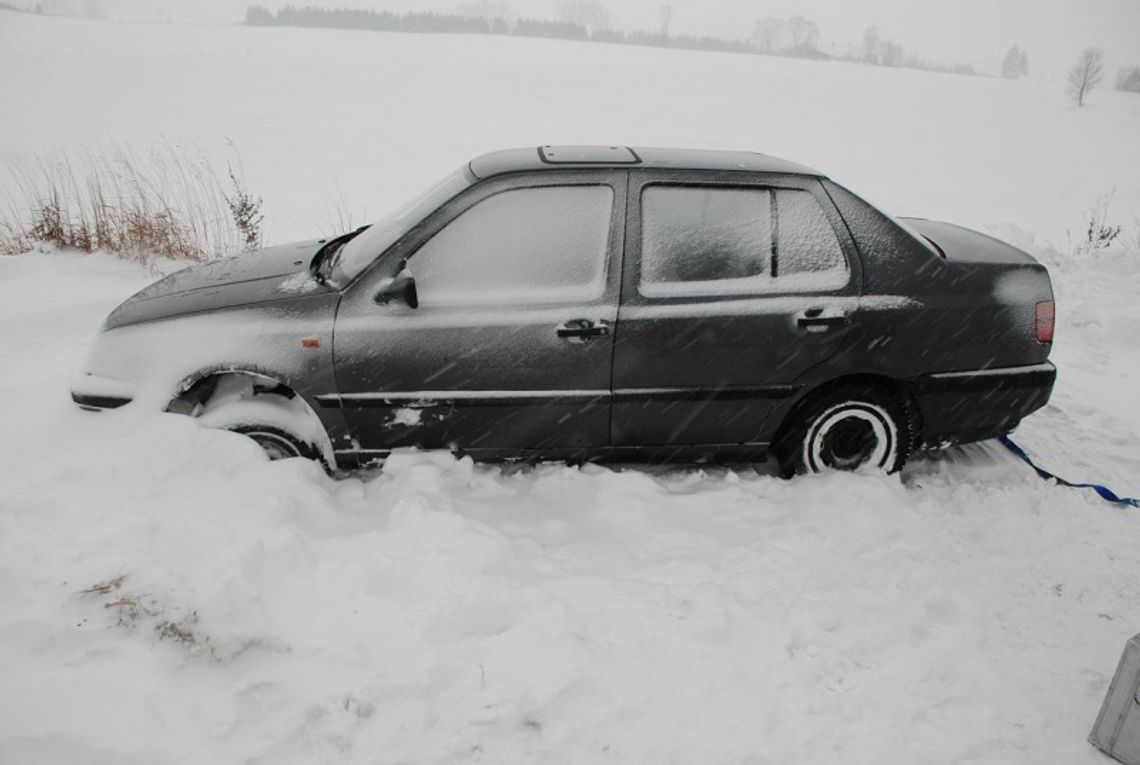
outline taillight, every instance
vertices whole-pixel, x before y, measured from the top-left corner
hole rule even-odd
[[[1055,306],[1054,301],[1037,302],[1035,313],[1035,327],[1036,339],[1041,343],[1053,342],[1055,321]]]

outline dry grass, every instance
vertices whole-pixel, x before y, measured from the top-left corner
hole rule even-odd
[[[209,637],[204,638],[198,635],[195,630],[198,620],[198,612],[192,612],[180,621],[164,619],[157,622],[154,626],[154,632],[159,640],[170,640],[187,647],[192,647],[204,644],[209,646],[210,641]]]
[[[201,262],[255,247],[260,242],[260,199],[251,195],[238,175],[221,175],[205,157],[166,141],[141,153],[122,145],[99,151],[65,152],[29,160],[10,158],[4,163],[11,180],[6,208],[0,210],[0,254],[20,254],[42,243],[88,252],[102,250],[145,263],[158,257]]]
[[[159,612],[152,601],[142,596],[127,594],[104,603],[104,608],[115,614],[117,626],[133,629],[140,620],[157,616]]]
[[[151,634],[156,641],[172,643],[193,656],[205,658],[215,663],[225,663],[235,660],[249,651],[262,649],[279,652],[289,650],[273,640],[260,637],[242,637],[218,638],[202,630],[198,611],[169,604],[148,593],[126,591],[127,574],[123,574],[80,590],[78,594],[84,598],[94,598],[115,619],[115,626],[130,634]]]
[[[348,233],[355,230],[356,226],[352,212],[345,207],[338,206],[330,211],[323,229],[338,234]]]
[[[97,583],[80,591],[80,595],[106,595],[121,589],[128,575],[124,574],[102,582]]]
[[[351,232],[359,225],[348,201],[339,185],[334,183],[334,189],[326,191],[326,206],[325,215],[319,223],[322,230],[339,234]]]

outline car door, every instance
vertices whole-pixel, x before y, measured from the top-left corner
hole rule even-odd
[[[742,173],[636,171],[631,173],[626,257],[614,363],[613,443],[619,447],[642,447],[763,443],[765,422],[776,403],[796,392],[796,381],[807,371],[834,356],[842,346],[861,281],[857,254],[841,219],[817,179],[799,176],[766,176]]]
[[[609,446],[612,359],[623,244],[627,178],[625,172],[595,171],[551,171],[483,180],[434,215],[406,242],[400,242],[345,293],[335,326],[336,405],[342,406],[357,451],[366,452],[408,446],[457,449],[488,454],[528,451],[559,453]],[[418,306],[376,295],[404,261],[416,284]]]

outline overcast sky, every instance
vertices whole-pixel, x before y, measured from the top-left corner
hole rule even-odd
[[[927,60],[943,64],[967,63],[986,73],[996,73],[1002,57],[1013,43],[1027,49],[1032,77],[1059,78],[1080,49],[1092,44],[1105,48],[1111,76],[1120,65],[1140,65],[1140,0],[600,0],[622,29],[657,29],[662,5],[673,5],[673,31],[737,37],[748,36],[755,19],[768,15],[785,16],[799,14],[815,20],[820,27],[822,48],[838,53],[858,44],[866,27],[876,24],[885,36]],[[111,15],[170,19],[180,21],[229,21],[241,19],[250,0],[101,0]],[[287,4],[405,10],[453,11],[467,0],[259,0],[259,4],[274,9]],[[551,18],[557,17],[559,0],[506,0],[516,15]]]

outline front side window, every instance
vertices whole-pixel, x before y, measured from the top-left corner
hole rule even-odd
[[[642,256],[639,292],[645,297],[660,297],[832,290],[844,286],[849,278],[846,260],[831,224],[812,194],[799,190],[652,185],[642,191]]]
[[[486,198],[458,216],[422,246],[409,260],[409,268],[415,280],[421,306],[497,304],[508,308],[512,305],[587,301],[602,297],[605,288],[607,255],[614,194],[609,185],[586,186],[538,187],[505,191]]]

